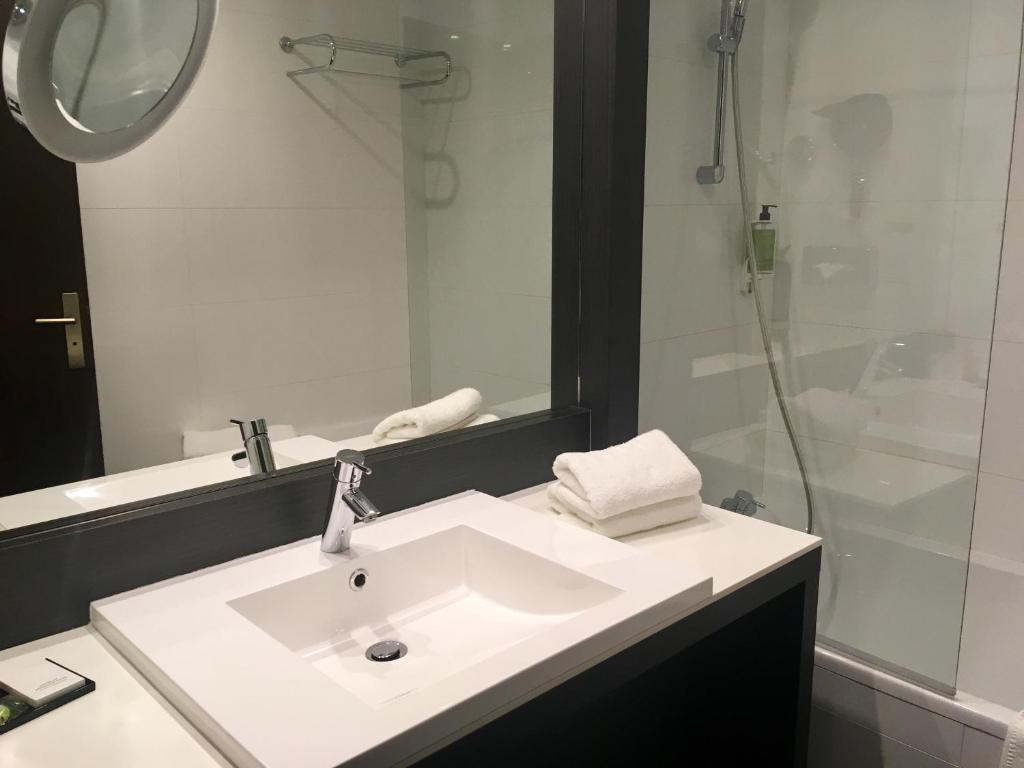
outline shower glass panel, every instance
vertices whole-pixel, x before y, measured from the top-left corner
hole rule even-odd
[[[801,479],[772,388],[745,265],[743,236],[762,204],[778,204],[775,272],[758,278],[781,382],[805,458],[815,509],[813,532],[826,538],[819,608],[819,640],[942,690],[955,685],[1020,58],[1021,2],[776,0],[748,2],[738,70],[751,209],[741,211],[731,107],[726,109],[722,182],[698,184],[697,169],[713,158],[718,57],[707,41],[722,28],[720,0],[653,0],[651,21],[641,369],[641,429],[662,427],[689,453],[705,475],[705,501],[716,505],[743,489],[765,506],[754,513],[762,519],[804,530],[808,517]]]

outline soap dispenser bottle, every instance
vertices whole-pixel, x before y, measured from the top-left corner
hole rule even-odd
[[[759,275],[774,275],[777,233],[775,223],[772,219],[771,208],[779,208],[776,204],[761,205],[761,212],[757,221],[752,222],[751,226],[756,265]]]

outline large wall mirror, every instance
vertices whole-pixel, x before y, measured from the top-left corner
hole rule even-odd
[[[8,291],[0,319],[4,357],[0,395],[8,407],[0,439],[0,529],[14,529],[251,475],[239,428],[229,420],[266,420],[278,470],[329,457],[344,446],[362,450],[547,409],[550,403],[554,0],[333,0],[311,3],[235,0],[221,3],[203,66],[178,109],[152,137],[116,159],[72,166],[47,154],[6,114],[0,132],[6,182],[18,192],[0,216]],[[83,52],[71,47],[59,64],[62,93],[80,93]],[[102,20],[103,0],[81,4],[74,22],[87,31]],[[386,420],[389,416],[451,396],[423,416]],[[110,111],[91,113],[71,95],[84,119],[101,128]],[[153,93],[139,93],[123,105],[142,110]]]

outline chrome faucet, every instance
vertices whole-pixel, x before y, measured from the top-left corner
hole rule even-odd
[[[245,450],[232,455],[232,461],[238,466],[244,466],[240,461],[247,459],[251,476],[273,472],[276,468],[267,425],[264,419],[249,420],[245,421],[233,419],[230,422],[239,426]]]
[[[372,520],[380,515],[380,511],[359,488],[364,475],[369,475],[373,471],[367,466],[364,455],[354,450],[342,450],[337,453],[333,469],[331,489],[328,506],[326,524],[321,543],[321,551],[329,553],[339,553],[349,550],[353,526],[357,520],[362,521]]]

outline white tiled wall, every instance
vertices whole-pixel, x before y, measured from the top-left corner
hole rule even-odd
[[[950,686],[955,680],[976,468],[979,453],[1019,60],[1021,4],[1017,2],[935,0],[844,2],[793,0],[790,18],[789,81],[783,160],[780,242],[784,255],[774,309],[782,349],[799,349],[805,336],[831,337],[831,356],[784,354],[784,376],[810,469],[821,530],[828,530],[838,554],[825,560],[839,588],[820,613],[820,630],[833,640]],[[765,498],[782,520],[799,519],[805,505],[791,454],[775,412],[770,414],[767,464]],[[817,407],[801,398],[824,391],[832,397]],[[996,382],[988,395],[999,397]]]
[[[1024,707],[1024,685],[1007,645],[1024,634],[1024,527],[1020,519],[1024,472],[1018,460],[1024,415],[1024,268],[1014,252],[1024,247],[1024,161],[1014,164],[983,445],[981,440],[1019,61],[1021,0],[928,0],[847,2],[793,0],[768,4],[741,48],[745,87],[761,94],[743,93],[750,166],[757,174],[757,202],[781,202],[778,271],[766,286],[785,389],[794,396],[815,388],[832,394],[823,409],[792,407],[815,484],[819,529],[831,535],[837,554],[826,558],[822,620],[842,642],[947,683],[954,683],[978,454],[982,463],[974,532],[975,562],[968,593],[959,687],[1014,707]],[[717,27],[718,2],[652,2],[640,428],[664,427],[703,469],[709,502],[744,486],[768,502],[767,516],[793,526],[803,525],[805,501],[770,390],[749,299],[738,296],[741,225],[729,135],[726,184],[700,188],[691,174],[709,159],[715,66],[704,41]],[[889,731],[880,745],[879,724],[852,722],[847,715],[828,711],[818,721],[819,765],[992,765],[993,743],[966,730],[950,752],[905,743]]]
[[[179,459],[183,428],[222,428],[229,418],[261,416],[330,438],[365,432],[380,416],[410,404],[409,337],[405,247],[404,182],[400,93],[394,81],[342,76],[289,79],[284,72],[306,64],[278,49],[278,38],[325,32],[386,42],[398,42],[401,28],[395,4],[376,0],[299,1],[223,0],[207,63],[185,104],[155,138],[120,159],[78,168],[106,466],[112,472]],[[358,61],[359,66],[381,67],[376,61]],[[302,53],[319,60],[316,48]]]
[[[952,766],[959,768],[999,768],[1002,745],[1001,738],[853,680],[822,667],[815,667],[809,762],[810,768],[941,768]]]
[[[553,1],[527,0],[518,2],[441,0],[431,3],[403,2],[405,44],[450,52],[454,62],[454,76],[445,86],[404,90],[403,103],[408,173],[418,173],[421,178],[409,180],[407,201],[414,399],[437,397],[464,386],[480,388],[486,408],[531,397],[527,411],[544,408],[550,381]]]
[[[1024,423],[1024,263],[1024,99],[1019,98],[998,292],[988,394],[981,451],[981,465],[975,514],[958,683],[960,689],[1018,710],[1024,708],[1024,668],[1020,656],[1020,639],[1024,634],[1024,464],[1020,442]],[[1001,35],[1004,47],[1013,44],[1005,30]]]
[[[740,207],[731,119],[727,125],[725,152],[726,178],[721,185],[707,186],[696,183],[697,167],[711,163],[718,60],[707,48],[707,38],[719,29],[719,0],[653,0],[651,7],[644,239],[640,397],[640,429],[663,428],[702,467],[705,500],[716,504],[740,488],[762,493],[764,416],[767,405],[762,351],[756,329],[752,297],[743,294],[743,214]],[[753,3],[744,41],[742,97],[747,160],[758,202],[778,203],[778,163],[785,91],[786,0],[765,12],[764,4]],[[770,280],[763,283],[770,297]]]

